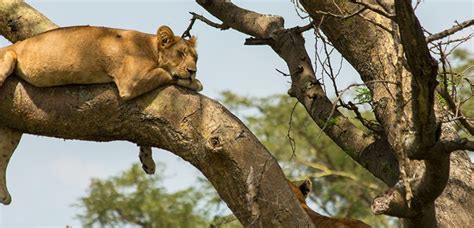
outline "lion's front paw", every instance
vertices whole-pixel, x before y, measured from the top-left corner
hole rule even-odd
[[[203,89],[202,83],[198,80],[196,79],[192,81],[191,84],[192,89],[193,89],[198,92],[202,91]]]
[[[177,85],[185,87],[191,89],[195,91],[202,91],[203,87],[200,81],[196,79],[195,80],[187,79],[178,79],[176,83],[177,83]]]

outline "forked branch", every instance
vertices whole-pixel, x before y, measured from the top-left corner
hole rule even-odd
[[[304,45],[304,39],[299,29],[284,29],[283,22],[281,16],[259,14],[259,13],[240,8],[227,0],[196,0],[200,5],[213,15],[230,27],[254,38],[247,39],[246,44],[261,45],[269,45],[287,64],[291,76],[292,84],[288,93],[292,96],[296,97],[300,103],[304,106],[312,118],[324,131],[329,137],[355,160],[363,164],[375,175],[390,184],[395,183],[398,176],[398,172],[385,172],[381,170],[380,163],[376,164],[374,161],[363,155],[377,153],[375,149],[384,144],[378,143],[372,137],[368,136],[361,130],[354,126],[349,119],[337,110],[333,110],[333,103],[326,95],[320,84],[316,79],[311,60]],[[385,150],[382,156],[385,157],[386,165],[391,167],[396,166],[397,163],[390,151]],[[328,118],[333,118],[339,124],[324,127]],[[361,12],[356,9],[355,13]],[[380,139],[382,142],[386,139]]]
[[[182,37],[191,37],[191,36],[190,32],[194,24],[197,19],[203,22],[212,27],[217,28],[221,30],[226,30],[230,28],[231,27],[224,25],[226,24],[219,24],[212,21],[208,19],[201,15],[197,14],[193,12],[189,12],[192,16],[191,20],[190,18],[190,23],[185,31],[183,32]]]

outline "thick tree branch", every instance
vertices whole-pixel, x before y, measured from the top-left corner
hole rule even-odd
[[[222,0],[197,0],[197,2],[213,15],[220,19],[225,24],[243,33],[256,37],[251,39],[247,39],[246,44],[260,45],[263,44],[270,45],[275,52],[287,63],[290,72],[295,72],[291,74],[292,83],[289,94],[296,97],[304,106],[315,122],[322,128],[324,127],[324,132],[351,157],[368,169],[376,176],[384,180],[387,184],[392,185],[396,183],[398,176],[398,171],[392,168],[397,166],[397,162],[390,150],[376,150],[386,145],[386,138],[375,139],[361,130],[357,128],[342,114],[337,110],[333,111],[333,103],[329,100],[315,76],[311,61],[306,51],[304,44],[304,39],[299,28],[285,29],[282,23],[276,23],[278,16],[268,16],[249,11],[238,7],[228,1]],[[375,155],[380,156],[388,163],[381,164],[369,157]],[[327,119],[334,120],[337,124],[327,125]],[[395,172],[388,171],[388,166]],[[250,16],[253,20],[248,20]]]
[[[427,159],[425,162],[425,173],[420,180],[413,179],[411,184],[415,192],[414,193],[415,197],[409,202],[405,199],[405,189],[402,184],[398,184],[388,190],[383,194],[375,198],[371,207],[372,211],[376,214],[383,214],[390,215],[402,218],[407,218],[411,219],[410,226],[417,227],[422,227],[426,224],[430,224],[436,219],[433,206],[435,200],[442,192],[448,181],[450,164],[449,165],[449,160],[444,158],[450,155],[443,154],[432,159]]]
[[[249,227],[312,227],[309,218],[300,206],[294,194],[289,188],[279,165],[266,149],[244,125],[221,105],[214,101],[201,95],[171,86],[158,89],[131,101],[124,102],[119,98],[116,88],[111,84],[54,87],[50,88],[36,88],[15,77],[9,77],[0,89],[0,126],[19,130],[25,133],[70,139],[101,141],[126,140],[139,144],[153,146],[171,151],[197,167],[209,180],[242,224]],[[21,20],[15,23],[15,30],[8,29],[10,24],[0,20],[0,30],[13,42],[44,31],[55,26],[22,1],[9,0],[2,2],[0,11],[5,19],[21,15]]]
[[[412,75],[414,80],[412,82],[413,98],[412,109],[413,117],[413,125],[415,133],[415,138],[409,142],[413,145],[406,145],[406,151],[411,158],[423,159],[424,154],[437,140],[436,131],[437,133],[437,126],[434,113],[434,92],[437,85],[436,77],[438,68],[435,60],[431,57],[422,28],[411,6],[411,1],[407,0],[395,0],[396,21],[399,27],[399,31],[404,53]]]
[[[281,29],[283,27],[284,21],[282,17],[270,15],[264,15],[245,9],[239,7],[227,0],[195,0],[199,4],[216,17],[223,21],[225,25],[229,26],[234,29],[254,37],[267,38],[276,31]]]
[[[470,19],[472,20],[468,20],[461,23],[458,23],[454,26],[441,32],[428,36],[426,39],[427,42],[432,42],[437,40],[442,39],[459,31],[470,26],[474,25],[474,19]]]
[[[432,148],[430,152],[433,156],[437,156],[441,153],[449,154],[450,153],[459,150],[465,150],[474,151],[474,141],[469,140],[465,138],[459,138],[461,139],[451,140],[442,140],[436,143],[434,147]]]
[[[121,101],[114,86],[109,84],[81,86],[69,86],[49,88],[36,88],[11,76],[0,89],[0,124],[27,133],[69,139],[100,141],[125,140],[144,145],[149,145],[170,151],[188,161],[200,170],[216,188],[221,197],[245,226],[270,227],[281,225],[287,227],[309,226],[309,220],[300,207],[293,193],[288,188],[283,173],[275,160],[248,129],[222,106],[214,101],[203,96],[171,86],[157,90],[126,103]],[[279,220],[267,219],[278,215]]]
[[[43,15],[21,0],[4,0],[0,2],[0,34],[12,42],[25,39],[32,36],[57,27],[56,25]]]
[[[405,193],[403,189],[402,185],[396,185],[374,199],[372,203],[371,208],[374,214],[379,215],[384,214],[398,217],[407,218],[413,218],[417,216],[418,212],[414,211],[412,208],[408,207],[408,204],[405,199]]]

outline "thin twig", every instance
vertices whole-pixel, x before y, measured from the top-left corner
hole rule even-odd
[[[388,12],[382,7],[378,5],[374,5],[366,2],[364,2],[360,0],[350,0],[350,2],[361,5],[366,8],[387,18],[392,20],[393,18],[394,20],[395,15],[391,14]]]
[[[474,37],[474,33],[470,33],[470,34],[464,37],[456,39],[450,39],[446,41],[438,42],[437,41],[436,45],[444,45],[442,46],[448,45],[453,43],[459,43],[457,42],[463,43]],[[436,46],[432,46],[430,49],[438,48]],[[430,43],[433,44],[433,42]],[[459,44],[455,44],[457,45]]]
[[[300,5],[299,0],[292,0],[292,4],[293,3],[295,7],[294,7],[297,14],[300,18],[300,19],[304,19],[303,20],[309,17],[309,15],[304,8]],[[302,14],[303,13],[307,14],[304,17]],[[301,13],[300,12],[301,10]]]
[[[327,125],[335,112],[335,111],[337,107],[337,102],[342,98],[343,94],[351,88],[353,87],[362,86],[366,86],[367,84],[374,83],[380,83],[387,84],[385,83],[395,84],[399,84],[396,82],[385,80],[371,80],[373,81],[368,81],[364,83],[358,84],[352,84],[343,90],[338,93],[341,94],[337,97],[333,104],[333,106],[329,115],[322,128],[321,127],[321,132],[323,132],[327,126]]]
[[[344,106],[347,108],[351,110],[355,113],[357,119],[368,129],[373,131],[374,132],[381,132],[383,128],[379,124],[375,123],[372,121],[366,120],[366,119],[362,117],[362,115],[359,111],[357,106],[353,103],[349,101],[347,106]]]
[[[458,24],[454,26],[441,32],[428,36],[426,39],[427,42],[430,42],[441,39],[445,37],[453,34],[467,27],[474,25],[474,19],[470,19],[472,20],[468,20],[461,23],[456,23]]]
[[[285,73],[282,71],[276,68],[275,69],[275,70],[284,76],[287,77],[291,76],[291,74]]]
[[[298,66],[298,68],[292,72],[291,71],[288,75],[288,73],[284,73],[284,72],[278,69],[274,69],[281,74],[286,77],[299,74],[300,73],[304,70],[302,66]]]
[[[446,101],[449,108],[451,112],[455,114],[454,118],[460,117],[464,117],[459,119],[459,121],[464,128],[472,135],[474,135],[474,125],[469,121],[465,117],[464,113],[460,111],[455,102],[451,97],[449,94],[449,92],[444,89],[441,89],[439,86],[436,91],[440,94],[442,98]]]
[[[318,14],[325,16],[329,16],[342,19],[348,19],[354,16],[359,14],[368,8],[364,7],[361,7],[361,8],[351,13],[343,15],[339,14],[335,14],[330,12],[320,11],[316,10],[315,13]]]
[[[414,10],[417,10],[418,7],[422,1],[423,0],[417,0],[417,1],[414,7]]]
[[[190,12],[190,13],[193,17],[192,16],[191,21],[188,27],[184,32],[182,35],[182,37],[191,37],[190,32],[190,31],[192,28],[196,19],[197,19],[209,25],[209,26],[223,30],[226,30],[231,28],[223,23],[221,24],[213,22],[210,20],[201,15],[197,14],[193,12]]]
[[[288,127],[287,135],[290,145],[290,146],[292,150],[292,154],[290,158],[291,161],[296,155],[296,144],[294,138],[292,138],[291,133],[292,122],[293,116],[294,113],[298,103],[300,102],[296,101],[292,109],[290,116]]]

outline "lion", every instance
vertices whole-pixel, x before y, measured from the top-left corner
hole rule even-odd
[[[93,84],[114,82],[118,89],[120,97],[125,100],[129,100],[152,90],[164,84],[176,84],[197,91],[202,91],[202,84],[196,78],[196,70],[197,54],[195,48],[196,38],[192,37],[188,40],[175,35],[169,26],[161,26],[158,30],[156,35],[147,34],[135,31],[93,26],[74,26],[54,29],[16,43],[10,46],[0,49],[0,87],[9,75],[15,74],[29,83],[38,87],[46,87],[73,84]]]
[[[196,91],[202,91],[202,83],[196,79],[197,66],[196,38],[185,39],[175,35],[169,26],[160,26],[156,35],[142,33],[137,31],[91,26],[74,26],[51,30],[0,49],[0,88],[9,75],[15,75],[37,87],[48,87],[75,84],[93,84],[114,82],[117,87],[120,98],[127,101],[150,91],[162,85],[169,84],[175,84]],[[0,128],[0,194],[0,203],[7,204],[11,203],[11,197],[6,187],[5,173],[9,160],[21,138],[21,133],[12,130]],[[140,146],[139,158],[146,173],[152,175],[155,171],[155,164],[152,157],[151,146]]]
[[[300,204],[305,211],[309,216],[313,223],[315,227],[319,227],[346,228],[370,228],[370,226],[358,220],[352,219],[331,218],[331,217],[324,216],[314,211],[307,205],[306,200],[308,196],[312,189],[312,182],[308,179],[302,182],[302,184],[298,185],[290,181],[287,181],[290,188],[298,199]]]

